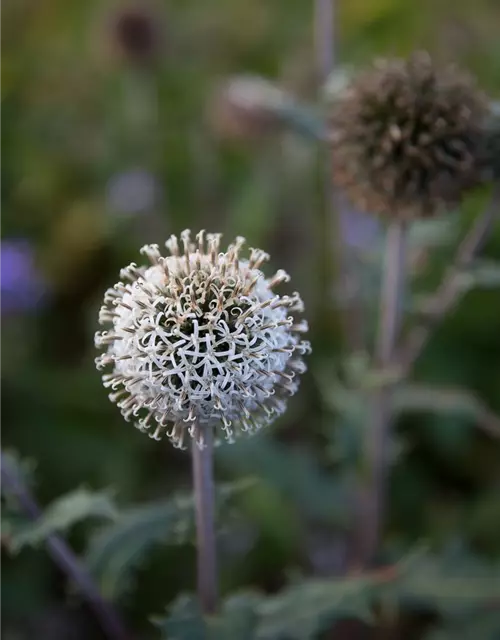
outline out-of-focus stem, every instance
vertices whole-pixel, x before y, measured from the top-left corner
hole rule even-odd
[[[211,614],[215,612],[217,607],[217,575],[215,525],[215,498],[213,468],[213,433],[211,429],[207,429],[205,436],[205,447],[201,449],[193,442],[192,456],[193,462],[193,475],[195,499],[197,538],[197,586],[198,594],[204,613]]]
[[[341,221],[340,221],[342,205],[337,192],[332,183],[331,152],[326,148],[324,152],[325,160],[323,172],[323,177],[325,188],[325,200],[328,213],[327,220],[328,224],[325,233],[328,242],[333,244],[333,253],[336,263],[334,264],[337,278],[336,286],[344,305],[340,312],[341,329],[349,351],[354,352],[363,350],[364,334],[362,318],[362,310],[355,300],[355,294],[359,286],[354,263],[348,254],[346,240],[343,236]],[[335,0],[315,0],[314,33],[315,55],[318,74],[322,82],[326,81],[334,69],[336,61],[336,41]]]
[[[389,439],[392,419],[391,402],[392,389],[388,386],[383,386],[372,395],[369,421],[365,435],[364,463],[362,469],[361,489],[359,499],[356,533],[358,544],[356,563],[365,567],[372,562],[377,551],[379,544],[385,508],[386,478],[388,465]],[[375,355],[376,366],[381,369],[389,367],[393,361],[397,339],[400,331],[406,279],[406,228],[403,223],[396,221],[391,223],[387,231],[385,259],[380,303],[379,324]]]
[[[120,618],[111,604],[103,599],[97,587],[90,576],[63,538],[55,534],[51,534],[46,539],[46,546],[49,554],[58,566],[75,584],[98,620],[103,631],[110,640],[131,640]],[[15,498],[23,512],[30,518],[34,520],[38,519],[42,513],[40,508],[20,478],[18,473],[2,454],[1,469],[1,475],[2,481]]]

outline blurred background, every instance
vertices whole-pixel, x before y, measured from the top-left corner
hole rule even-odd
[[[334,293],[336,243],[325,198],[323,160],[314,143],[233,107],[226,90],[228,80],[237,74],[262,74],[305,103],[316,104],[320,83],[315,54],[312,0],[161,0],[135,3],[106,0],[4,0],[2,39],[2,211],[1,276],[3,447],[36,462],[32,489],[42,506],[81,485],[93,490],[112,488],[118,505],[139,504],[190,487],[189,457],[166,443],[158,444],[126,424],[109,400],[94,366],[93,337],[104,290],[118,280],[119,268],[139,259],[139,248],[187,228],[223,232],[228,243],[236,233],[272,255],[272,267],[286,269],[305,300],[314,351],[300,392],[274,430],[217,452],[217,476],[222,481],[253,475],[259,482],[238,499],[245,518],[224,543],[222,592],[250,585],[273,593],[287,582],[291,571],[323,576],[340,571],[343,562],[340,530],[345,524],[345,485],[350,481],[357,436],[339,413],[333,392],[343,374],[339,308],[343,304]],[[415,381],[469,390],[482,408],[470,410],[469,396],[457,396],[465,409],[403,415],[399,421],[386,538],[396,548],[407,549],[423,538],[438,546],[462,541],[488,559],[500,555],[500,440],[483,429],[483,408],[500,413],[500,291],[484,289],[470,293],[437,333],[415,369]],[[500,98],[500,3],[495,0],[338,0],[335,46],[340,64],[362,65],[378,55],[404,55],[424,47],[441,60],[454,60],[477,75],[480,85],[496,99]],[[42,549],[27,548],[14,558],[2,548],[2,626],[7,640],[99,637],[85,606],[67,591],[65,580]],[[195,552],[191,543],[180,546],[154,545],[121,592],[111,590],[129,625],[145,638],[157,637],[148,616],[160,612],[180,592],[194,589]],[[420,240],[413,265],[417,290],[433,290],[458,238],[485,201],[485,192],[475,191],[450,223]],[[347,247],[364,271],[365,336],[373,334],[377,277],[370,270],[377,229],[371,220],[354,211],[345,218]],[[84,522],[69,531],[68,539],[78,554],[84,554],[94,525]],[[500,258],[500,231],[497,227],[483,255]]]

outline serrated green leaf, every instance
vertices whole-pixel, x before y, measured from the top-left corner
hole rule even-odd
[[[182,596],[173,604],[167,617],[155,621],[162,631],[162,637],[169,640],[254,640],[255,636],[255,627],[257,618],[255,610],[258,602],[262,601],[262,596],[249,592],[232,596],[223,603],[220,614],[211,616],[204,616],[197,599],[191,596]]]
[[[395,565],[361,575],[326,579],[309,579],[287,587],[277,594],[267,596],[250,592],[225,601],[218,616],[204,618],[195,599],[183,597],[176,602],[167,618],[159,622],[167,640],[225,640],[231,638],[246,640],[313,640],[338,619],[355,618],[370,624],[374,623],[374,605],[390,606],[395,616],[402,607],[423,605],[441,615],[451,625],[454,619],[467,617],[466,623],[480,610],[500,598],[500,573],[497,566],[487,564],[468,554],[466,550],[457,547],[435,556],[420,548]],[[492,620],[487,622],[494,630],[497,621]],[[484,637],[478,634],[474,640]]]
[[[208,633],[207,624],[199,603],[197,599],[191,596],[181,596],[175,601],[170,610],[168,617],[164,618],[154,618],[153,622],[161,629],[162,635],[166,640],[208,640]]]
[[[155,543],[174,544],[181,544],[192,541],[194,537],[194,503],[192,497],[177,497],[142,505],[122,511],[114,523],[103,528],[91,541],[84,560],[89,570],[99,584],[102,594],[109,599],[115,599],[122,593],[130,573],[141,561]],[[218,510],[222,509],[234,495],[246,489],[252,481],[242,481],[218,486],[216,497]]]
[[[476,608],[500,598],[500,567],[498,563],[482,561],[467,550],[458,545],[438,554],[425,554],[414,563],[411,570],[405,571],[396,583],[401,602],[422,603],[433,608],[444,616],[462,614],[467,610],[472,611]]]
[[[109,492],[93,492],[81,488],[60,497],[47,507],[40,518],[32,522],[25,522],[24,525],[18,524],[10,534],[9,547],[15,552],[28,545],[37,545],[41,543],[50,535],[56,532],[65,531],[78,522],[88,518],[114,519],[118,516],[118,511],[112,500]]]
[[[344,617],[354,617],[364,620],[371,620],[371,582],[362,579],[311,580],[289,587],[282,592],[263,601],[257,609],[258,623],[255,638],[259,640],[278,640],[282,638],[288,640],[311,640],[335,621]]]

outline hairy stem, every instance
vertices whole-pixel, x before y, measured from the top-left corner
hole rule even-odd
[[[110,603],[104,600],[90,575],[81,564],[76,556],[63,538],[55,534],[51,534],[45,539],[48,552],[57,566],[73,581],[97,618],[104,633],[111,640],[126,640],[130,638],[119,616]],[[1,470],[2,482],[14,496],[23,512],[31,519],[36,520],[42,515],[42,511],[22,481],[13,465],[2,455]]]
[[[371,417],[365,437],[365,455],[357,526],[358,554],[356,562],[364,566],[372,562],[378,548],[385,508],[385,489],[390,441],[389,437],[392,419],[391,404],[392,388],[384,386],[374,393],[371,403]],[[393,361],[396,344],[400,330],[406,279],[406,228],[403,222],[394,221],[387,230],[385,260],[380,301],[379,326],[375,352],[376,366],[382,369],[387,368]]]
[[[197,553],[198,557],[197,574],[197,584],[198,594],[204,612],[208,614],[215,613],[217,606],[217,576],[215,526],[215,508],[213,466],[213,433],[212,429],[207,429],[205,436],[205,447],[201,450],[194,441],[193,444],[192,454],[193,460],[193,473],[195,500],[197,536]]]
[[[495,222],[500,220],[500,185],[496,185],[490,202],[482,215],[478,216],[470,230],[460,245],[452,265],[448,270],[440,286],[434,295],[434,300],[431,304],[432,312],[425,324],[416,326],[409,334],[396,359],[400,367],[402,377],[406,376],[424,349],[433,331],[448,312],[453,308],[460,298],[463,290],[460,284],[462,270],[470,264],[484,243]]]

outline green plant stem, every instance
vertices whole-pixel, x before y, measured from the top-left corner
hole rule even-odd
[[[210,428],[206,430],[205,437],[205,447],[201,450],[194,441],[192,452],[197,536],[197,586],[198,594],[204,613],[213,614],[217,607],[217,575],[216,552],[215,523],[215,498],[213,470],[213,432]]]
[[[410,331],[396,359],[403,378],[407,375],[425,347],[433,331],[446,314],[453,308],[460,298],[462,291],[460,283],[463,271],[472,261],[486,240],[495,222],[500,221],[500,185],[495,185],[491,199],[484,212],[478,216],[470,230],[458,248],[457,253],[441,284],[435,294],[431,305],[433,312],[428,318],[425,324],[419,325]]]
[[[57,566],[73,581],[95,615],[98,620],[103,631],[110,640],[126,640],[130,638],[119,616],[110,603],[104,600],[90,575],[81,564],[78,559],[62,537],[56,534],[50,534],[46,540],[46,546],[49,554]],[[23,512],[31,519],[36,520],[42,515],[42,511],[22,481],[17,472],[2,454],[1,471],[2,482],[14,496]]]
[[[370,416],[365,435],[364,465],[363,463],[357,527],[358,550],[356,563],[364,567],[368,565],[374,560],[379,544],[385,508],[386,479],[392,417],[391,404],[392,387],[385,384],[372,395]],[[385,259],[380,304],[378,335],[375,347],[375,356],[376,366],[383,370],[392,365],[396,344],[400,330],[406,280],[406,238],[407,230],[404,223],[396,221],[391,223],[387,231]]]

